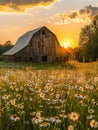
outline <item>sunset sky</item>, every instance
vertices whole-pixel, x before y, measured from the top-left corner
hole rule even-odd
[[[7,40],[11,40],[14,44],[16,42],[17,38],[26,32],[30,30],[32,30],[41,26],[47,26],[49,29],[55,33],[61,45],[63,46],[64,43],[67,43],[72,47],[78,46],[79,34],[83,26],[89,24],[92,18],[97,14],[98,14],[98,0],[52,0],[0,0],[0,43],[2,44],[6,42]]]

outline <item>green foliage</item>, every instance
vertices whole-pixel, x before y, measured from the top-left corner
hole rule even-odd
[[[98,28],[97,28],[95,33],[89,41],[89,43],[84,47],[83,52],[84,55],[82,56],[84,56],[86,61],[93,60],[91,61],[96,61],[96,60],[98,57]]]
[[[83,32],[83,29],[82,29],[80,37],[80,41],[79,45],[80,43],[80,48],[81,50],[79,55],[81,56],[77,59],[80,61],[83,61],[83,58],[85,62],[93,61],[97,61],[96,60],[98,57],[98,16],[95,16],[91,24],[86,27],[84,27],[85,32],[84,30]]]
[[[74,57],[73,55],[74,60],[77,60],[81,62],[83,61],[82,53],[82,49],[80,48],[74,48],[73,53]]]
[[[0,56],[0,61],[3,61],[3,56]]]
[[[5,52],[12,48],[13,46],[10,40],[6,41],[4,44],[0,44],[0,55],[1,55]]]
[[[69,62],[62,62],[61,65],[62,67],[70,70],[73,69],[77,68],[76,67],[73,63]]]

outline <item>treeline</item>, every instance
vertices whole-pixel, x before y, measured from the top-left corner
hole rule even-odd
[[[0,55],[1,55],[5,52],[12,48],[13,46],[12,42],[9,40],[4,43],[6,44],[0,44]]]
[[[75,59],[81,62],[89,62],[98,60],[98,15],[94,17],[91,23],[92,24],[87,25],[81,29],[81,31],[79,41],[79,47],[74,49]]]

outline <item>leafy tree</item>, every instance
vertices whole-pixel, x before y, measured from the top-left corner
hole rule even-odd
[[[94,19],[93,19],[91,24],[86,26],[83,28],[82,29],[80,35],[79,46],[81,50],[79,55],[82,57],[82,62],[83,60],[87,62],[90,61],[95,61],[98,57],[98,16],[95,16]]]
[[[3,44],[0,44],[0,55],[1,55],[5,52],[12,48],[13,46],[12,42],[9,40],[7,41]]]

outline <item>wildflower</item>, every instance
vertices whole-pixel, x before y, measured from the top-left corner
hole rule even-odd
[[[94,86],[90,86],[90,90],[93,91],[94,90]]]
[[[60,130],[60,128],[56,128],[56,130]]]
[[[75,97],[82,99],[85,99],[86,97],[86,96],[78,94],[75,94]]]
[[[43,108],[44,106],[43,105],[39,105],[39,108]]]
[[[15,121],[17,121],[21,119],[15,114],[10,116],[10,120]]]
[[[75,112],[72,112],[69,116],[71,120],[76,121],[79,119],[79,114]]]
[[[98,77],[95,77],[94,80],[96,83],[98,81]]]
[[[89,115],[88,114],[87,119],[90,119],[95,118],[95,115]]]
[[[84,90],[84,88],[83,87],[79,87],[79,90],[83,92]]]
[[[2,99],[7,100],[9,99],[10,95],[6,95],[6,93],[3,97],[2,95]]]
[[[89,113],[91,114],[94,113],[94,109],[89,109],[88,112]]]
[[[21,109],[24,109],[24,104],[22,102],[21,104],[17,104],[17,107]]]
[[[81,79],[80,77],[77,82],[78,82],[78,83],[83,81],[82,77]]]
[[[50,123],[46,122],[42,122],[40,125],[40,127],[45,127],[50,126]]]
[[[15,98],[14,100],[10,100],[11,104],[11,105],[15,106],[16,102]]]
[[[98,121],[97,123],[95,119],[92,119],[90,122],[90,127],[93,128],[97,128],[98,126]]]
[[[85,85],[85,89],[89,89],[89,85]]]
[[[25,111],[21,111],[17,113],[20,115],[24,115],[25,113]]]
[[[14,86],[10,85],[12,86],[8,87],[12,90],[14,89]]]
[[[61,101],[62,105],[65,104],[66,100],[65,102],[65,99],[60,99],[60,103]]]
[[[54,106],[49,106],[50,109],[54,108]]]
[[[67,112],[65,110],[61,110],[62,114],[63,113]]]
[[[39,113],[38,111],[36,114],[36,117],[40,117],[41,115],[40,111]]]
[[[68,125],[68,130],[74,130],[74,128],[71,124],[69,127]]]
[[[42,117],[34,117],[36,118],[32,118],[31,121],[32,123],[37,124],[43,122],[43,121]]]
[[[60,98],[60,94],[56,94],[56,97],[57,99]]]
[[[95,100],[94,98],[90,101],[94,104],[95,104]]]
[[[98,101],[97,102],[96,100],[95,105],[98,106]]]
[[[4,89],[3,88],[2,92],[6,92],[8,90]]]
[[[39,88],[38,90],[39,94],[41,92],[41,88]]]
[[[55,122],[56,119],[54,117],[50,117],[50,121],[53,122]]]
[[[28,113],[32,116],[36,116],[36,112],[31,112],[33,113]]]
[[[24,124],[29,124],[29,122],[28,121],[24,121]]]
[[[78,87],[78,85],[76,85],[75,84],[74,89],[77,89]]]
[[[28,99],[31,101],[33,101],[33,98],[31,97]]]
[[[43,98],[45,97],[45,94],[44,93],[40,93],[40,97]]]
[[[60,109],[62,107],[58,106],[54,106],[55,109]]]
[[[17,93],[19,90],[18,86],[15,90]]]
[[[29,90],[32,92],[34,92],[34,89],[30,87]]]
[[[66,92],[68,96],[70,95],[70,91],[68,91]]]
[[[21,92],[23,90],[25,89],[22,87],[20,87]]]
[[[67,116],[69,115],[61,114],[60,113],[60,117],[65,118],[69,117]]]
[[[57,115],[55,118],[55,122],[58,124],[62,122]]]

